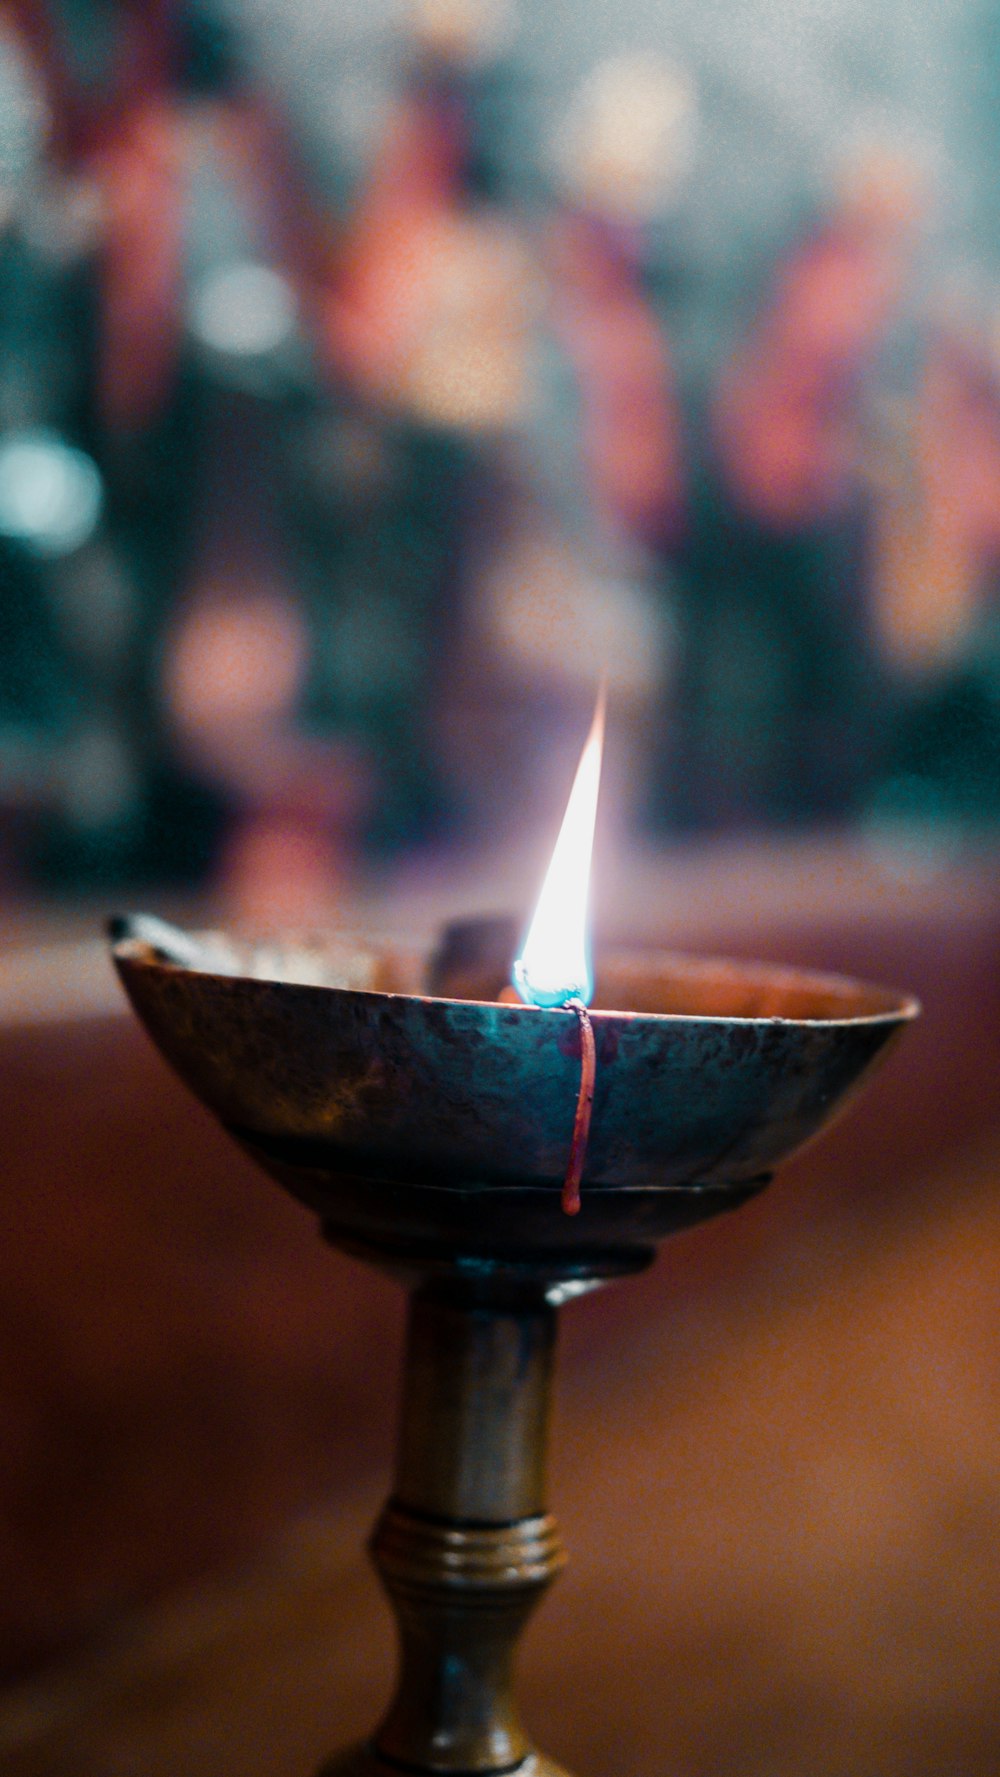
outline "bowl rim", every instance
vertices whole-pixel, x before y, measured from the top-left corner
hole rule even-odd
[[[764,972],[778,986],[783,980],[822,990],[847,991],[885,1004],[841,1016],[803,1017],[768,1014],[639,1011],[605,1006],[588,1006],[589,1018],[599,1026],[610,1020],[640,1021],[657,1025],[699,1024],[826,1029],[903,1024],[913,1020],[923,1011],[919,999],[911,993],[834,972],[747,959],[676,951],[652,946],[630,950],[617,945],[602,952],[607,963],[653,961],[694,972],[720,965],[738,975],[751,976]],[[145,915],[122,915],[107,922],[114,964],[155,972],[197,975],[213,981],[349,997],[375,1006],[394,1002],[486,1010],[515,1021],[559,1014],[577,1015],[572,1006],[538,1007],[520,1002],[395,991],[281,979],[263,974],[199,966],[196,957],[172,956],[136,927],[143,922],[193,949],[208,939],[234,941],[215,928],[191,932]],[[345,932],[344,936],[360,949],[389,950],[393,940]],[[259,948],[277,949],[293,940],[292,932],[259,940]],[[298,948],[322,953],[322,943],[298,938]],[[248,938],[234,940],[245,947],[255,942]],[[420,955],[418,945],[407,954]]]

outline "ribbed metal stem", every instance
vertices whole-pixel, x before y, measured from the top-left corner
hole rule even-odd
[[[513,1694],[513,1657],[517,1639],[532,1609],[565,1561],[555,1522],[544,1510],[545,1446],[554,1348],[555,1312],[540,1297],[525,1305],[486,1304],[430,1288],[415,1292],[411,1306],[395,1489],[372,1538],[372,1555],[398,1619],[400,1658],[397,1694],[374,1741],[377,1754],[408,1771],[490,1777],[521,1769],[533,1752],[518,1720]]]

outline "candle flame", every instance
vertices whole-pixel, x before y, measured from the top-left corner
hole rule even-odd
[[[513,983],[525,1003],[552,1008],[575,998],[588,1004],[593,992],[588,933],[589,880],[604,739],[605,691],[601,686],[591,728],[580,759],[563,821],[528,933],[513,969]]]

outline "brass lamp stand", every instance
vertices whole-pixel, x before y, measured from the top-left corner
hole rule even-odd
[[[372,1554],[398,1621],[400,1655],[397,1693],[372,1741],[325,1766],[326,1777],[568,1777],[529,1745],[519,1723],[511,1687],[515,1644],[528,1616],[565,1561],[556,1526],[545,1508],[545,1445],[558,1303],[649,1263],[658,1238],[740,1204],[766,1184],[776,1163],[819,1128],[918,1009],[912,1000],[888,991],[814,974],[667,956],[610,959],[598,967],[594,1029],[597,1083],[579,1216],[562,1214],[561,1190],[581,1072],[581,1033],[574,1013],[497,1003],[506,970],[479,958],[474,927],[414,976],[412,959],[386,952],[358,988],[359,958],[296,947],[256,954],[216,937],[194,938],[142,916],[115,923],[114,959],[137,1014],[177,1072],[266,1171],[318,1214],[331,1243],[392,1273],[412,1288],[395,1487],[372,1537]]]
[[[513,1696],[513,1657],[517,1638],[540,1597],[566,1562],[555,1520],[545,1511],[545,1448],[555,1340],[555,1311],[543,1292],[489,1281],[465,1286],[439,1282],[419,1286],[412,1292],[395,1487],[372,1536],[371,1553],[397,1617],[400,1651],[398,1689],[371,1746],[340,1758],[326,1768],[326,1777],[386,1777],[403,1771],[498,1774],[516,1771],[524,1777],[567,1777],[533,1750],[522,1729]]]

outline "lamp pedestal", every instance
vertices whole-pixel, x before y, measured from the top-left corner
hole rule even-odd
[[[565,1286],[484,1266],[479,1276],[440,1275],[416,1285],[411,1298],[394,1489],[374,1530],[369,1549],[398,1621],[399,1667],[396,1694],[371,1744],[326,1764],[321,1777],[398,1777],[401,1772],[472,1777],[567,1777],[567,1773],[535,1751],[523,1730],[514,1699],[513,1670],[516,1642],[533,1610],[566,1561],[555,1519],[545,1509],[545,1464],[558,1300]],[[574,1293],[605,1280],[597,1262],[588,1276],[573,1279]],[[640,1269],[645,1255],[634,1254],[629,1269]]]

